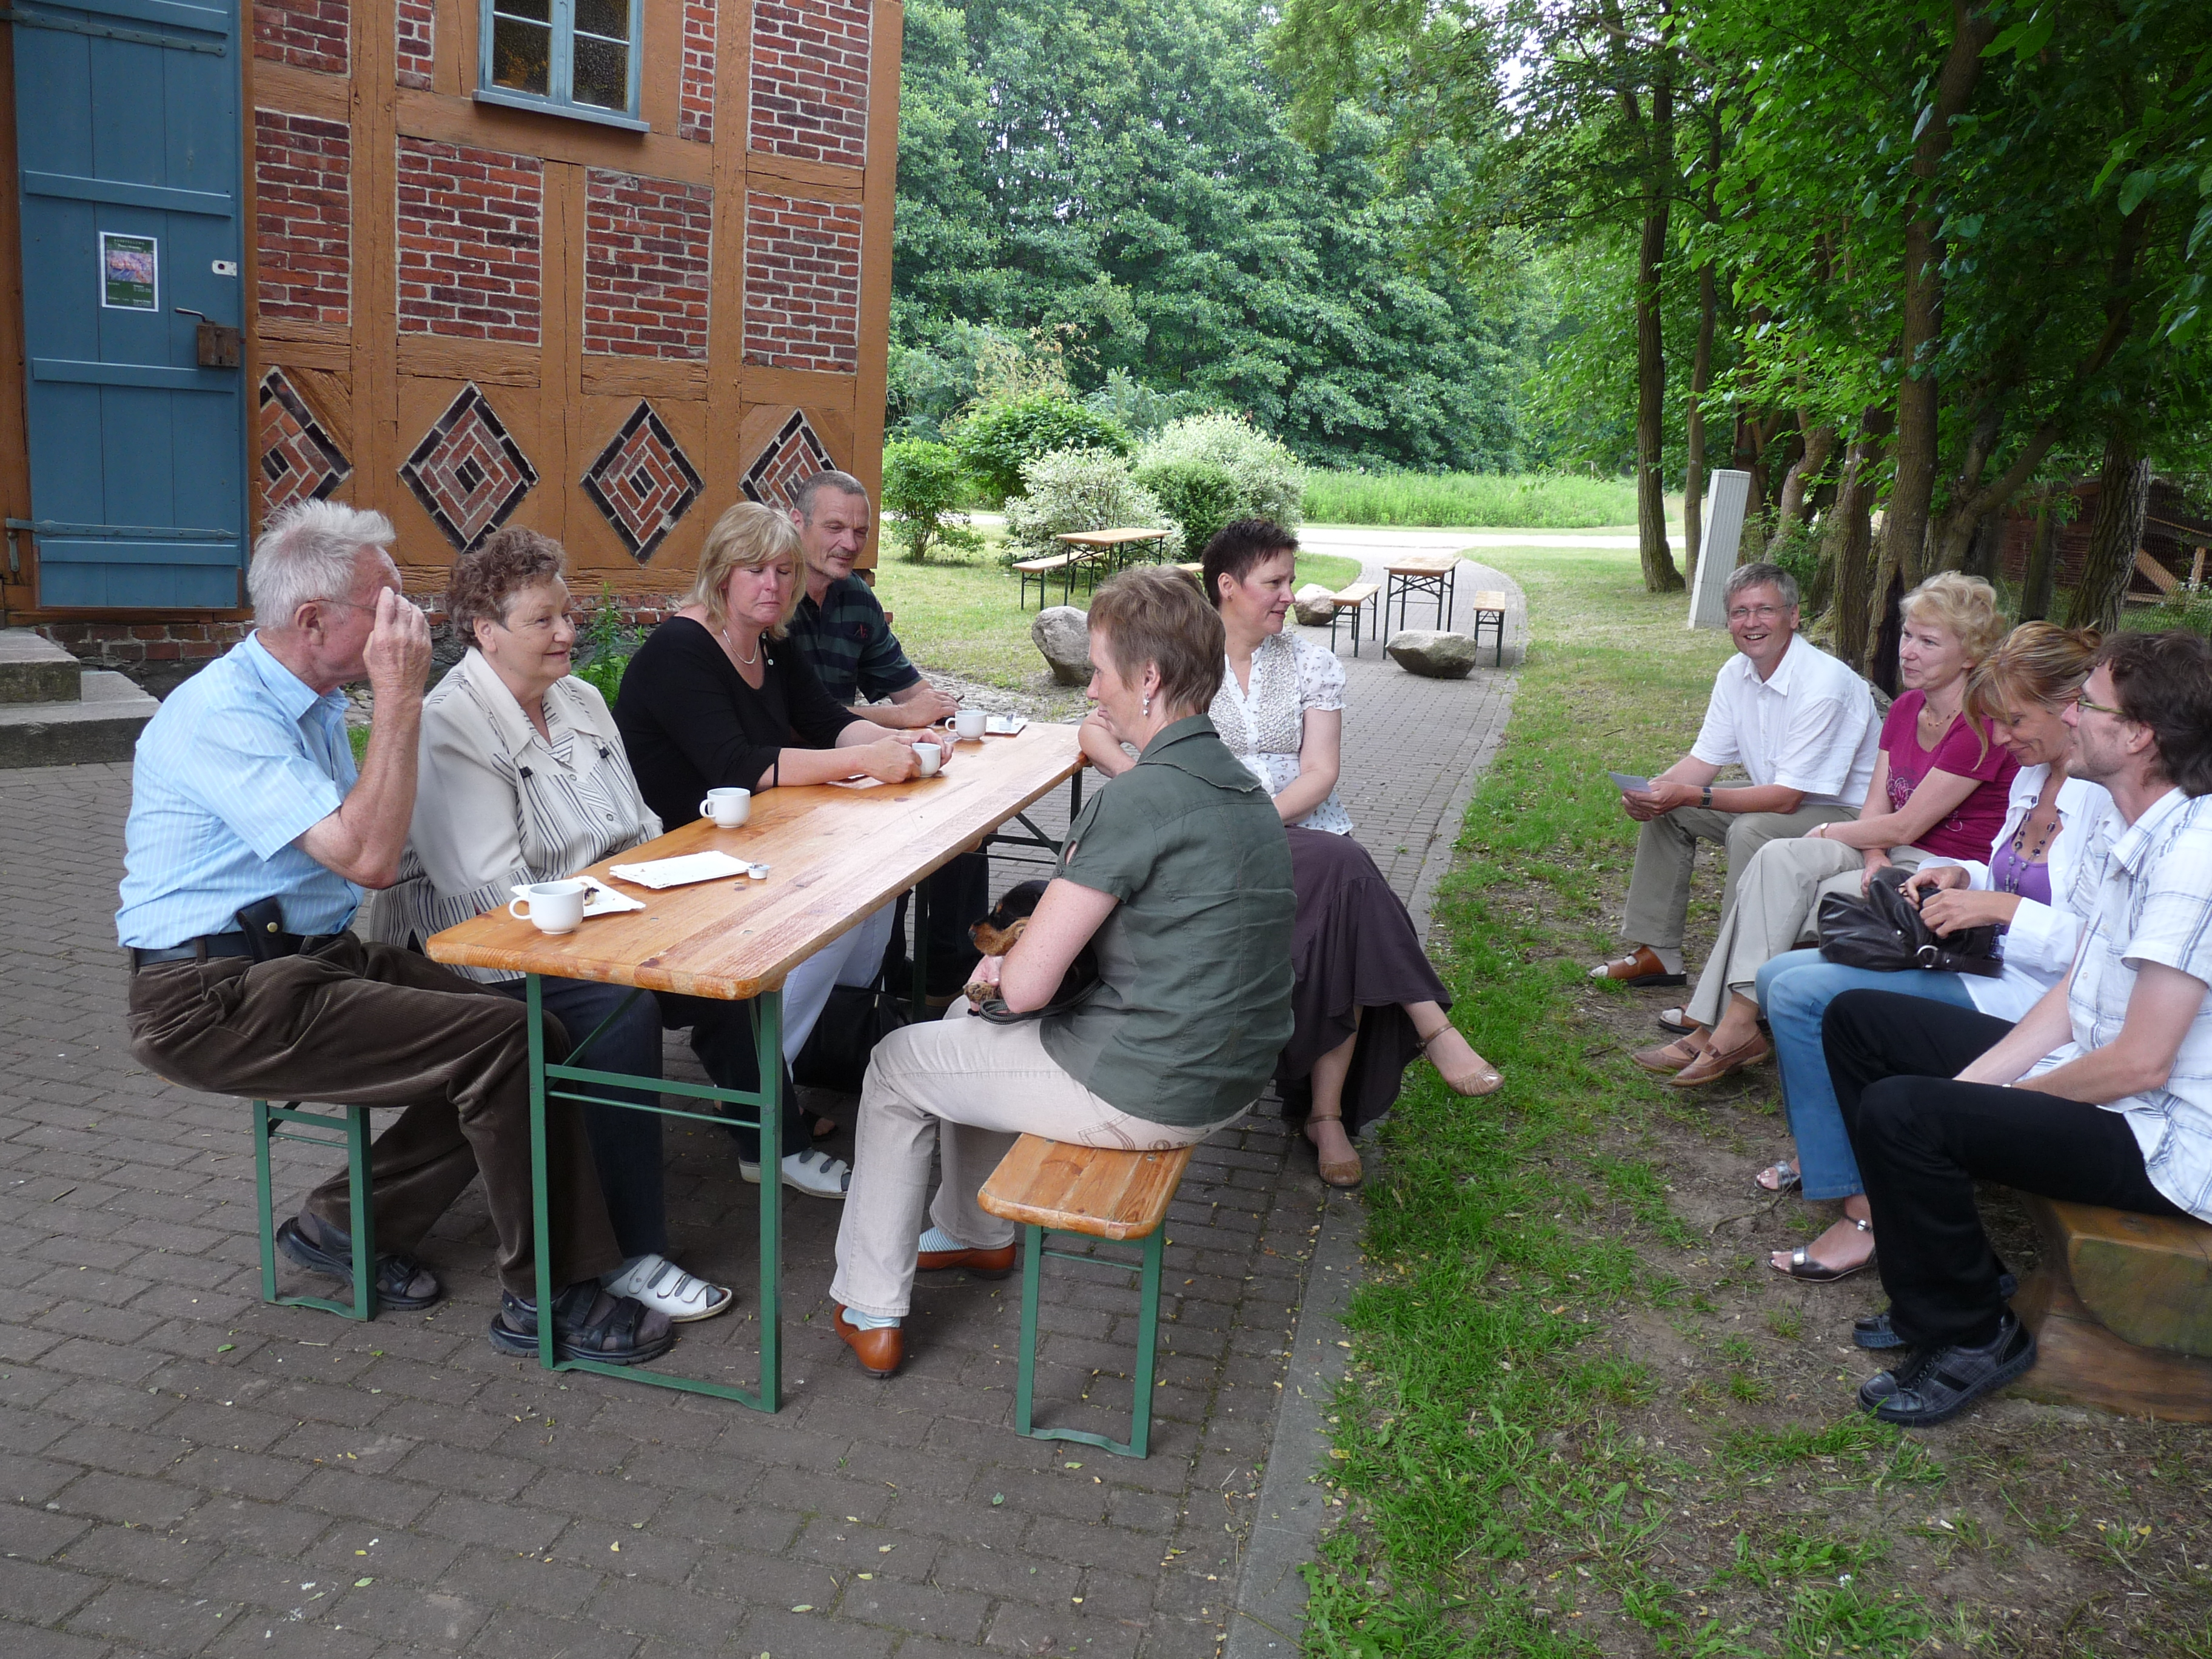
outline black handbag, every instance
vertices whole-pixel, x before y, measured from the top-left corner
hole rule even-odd
[[[873,984],[865,987],[834,986],[823,1012],[792,1067],[793,1080],[802,1085],[854,1095],[860,1093],[873,1049],[883,1038],[909,1023],[880,973]]]
[[[1820,953],[1826,961],[1880,973],[1918,969],[1997,977],[2003,967],[1996,954],[1998,930],[1994,924],[1969,928],[1940,938],[1929,930],[1901,887],[1911,872],[1893,866],[1875,872],[1862,896],[1832,892],[1820,900],[1817,923]]]

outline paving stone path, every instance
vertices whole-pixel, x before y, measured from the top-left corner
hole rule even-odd
[[[776,1417],[596,1377],[556,1377],[494,1353],[483,1337],[495,1304],[486,1213],[465,1198],[425,1249],[453,1293],[438,1310],[362,1325],[259,1302],[251,1145],[241,1104],[173,1088],[134,1065],[122,1035],[125,973],[111,940],[129,767],[0,772],[0,805],[17,851],[0,874],[0,1650],[9,1659],[126,1659],[130,1656],[684,1659],[1005,1653],[1205,1658],[1224,1651],[1291,1652],[1303,1593],[1292,1568],[1311,1546],[1316,1412],[1341,1352],[1324,1333],[1356,1270],[1357,1203],[1320,1187],[1309,1154],[1265,1111],[1201,1149],[1171,1213],[1152,1455],[1143,1462],[1011,1432],[1018,1290],[958,1275],[919,1289],[907,1370],[887,1383],[862,1376],[825,1326],[835,1207],[793,1195],[786,1205],[786,1407]],[[1364,836],[1402,895],[1420,903],[1444,866],[1471,776],[1503,726],[1510,673],[1485,670],[1464,683],[1415,681],[1370,650],[1352,670],[1345,793]],[[746,1376],[756,1352],[755,1200],[717,1131],[671,1126],[670,1204],[679,1260],[741,1286],[738,1313],[691,1328],[668,1364],[697,1376]],[[1044,1420],[1099,1426],[1126,1419],[1133,1277],[1048,1264],[1038,1400]],[[278,1152],[278,1205],[295,1204],[320,1158]],[[1462,568],[1462,595],[1503,579]]]

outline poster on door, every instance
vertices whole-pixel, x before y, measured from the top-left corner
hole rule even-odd
[[[159,256],[157,238],[112,233],[100,234],[100,302],[102,307],[145,312],[158,312]]]

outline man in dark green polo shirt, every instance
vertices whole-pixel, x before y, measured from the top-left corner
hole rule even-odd
[[[921,729],[950,718],[957,701],[933,687],[907,659],[872,589],[853,568],[872,525],[872,506],[864,484],[847,472],[826,470],[805,479],[793,494],[791,518],[799,532],[806,586],[788,626],[789,638],[808,659],[830,696],[847,705],[866,702],[870,720],[892,728]],[[985,855],[973,853],[954,860],[924,882],[929,902],[929,992],[947,1002],[963,988],[978,957],[967,930],[989,907],[989,868]],[[903,957],[905,935],[903,899],[893,951]],[[902,964],[891,962],[894,984],[904,977]]]

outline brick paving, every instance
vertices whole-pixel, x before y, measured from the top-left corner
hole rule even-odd
[[[250,1138],[240,1103],[174,1089],[135,1066],[123,1039],[124,969],[111,940],[129,767],[0,772],[0,802],[19,853],[0,874],[0,1652],[15,1659],[124,1659],[138,1654],[398,1659],[414,1655],[644,1659],[962,1653],[1208,1656],[1222,1650],[1252,1526],[1282,1518],[1288,1464],[1261,1490],[1289,1358],[1316,1239],[1357,1225],[1357,1206],[1328,1194],[1267,1114],[1202,1147],[1170,1215],[1152,1455],[1143,1462],[1011,1432],[1018,1285],[947,1275],[918,1288],[906,1370],[887,1383],[865,1378],[825,1327],[836,1207],[794,1195],[786,1203],[786,1407],[775,1416],[591,1376],[554,1376],[494,1353],[483,1336],[495,1304],[488,1219],[472,1194],[443,1221],[424,1249],[453,1294],[429,1315],[386,1315],[368,1326],[259,1302]],[[1432,881],[1456,824],[1450,806],[1501,724],[1510,678],[1487,670],[1461,684],[1413,681],[1373,653],[1352,668],[1346,791],[1365,840],[1409,900]],[[680,1261],[740,1286],[738,1312],[688,1330],[669,1367],[746,1381],[757,1352],[756,1191],[738,1182],[733,1147],[715,1131],[671,1123],[670,1203]],[[1048,1263],[1037,1400],[1042,1420],[1096,1428],[1127,1420],[1134,1277]],[[278,1149],[278,1204],[295,1203],[324,1155]]]

